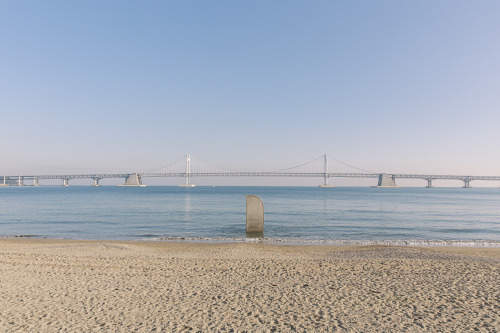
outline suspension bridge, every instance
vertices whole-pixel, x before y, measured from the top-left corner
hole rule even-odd
[[[177,161],[158,169],[144,172],[122,173],[99,173],[77,174],[37,175],[0,176],[0,186],[39,186],[41,180],[60,180],[63,186],[69,186],[72,179],[87,179],[92,180],[94,186],[99,186],[100,180],[118,178],[124,179],[124,184],[118,186],[143,186],[143,178],[167,178],[172,177],[185,178],[185,183],[179,186],[188,187],[195,187],[191,179],[199,177],[309,177],[322,179],[322,187],[333,187],[329,182],[330,178],[372,178],[378,180],[376,187],[397,187],[395,179],[418,179],[427,181],[427,187],[433,187],[433,180],[458,180],[463,182],[463,188],[469,188],[472,181],[500,181],[500,176],[447,175],[427,174],[413,174],[381,173],[372,172],[358,168],[335,159],[329,157],[326,154],[316,159],[300,165],[284,169],[271,171],[236,171],[212,166],[203,162],[193,160],[189,154]],[[354,173],[340,172],[331,172],[329,165],[333,161],[359,171]]]

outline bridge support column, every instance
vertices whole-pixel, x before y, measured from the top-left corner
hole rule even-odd
[[[99,183],[100,178],[93,178],[94,182],[94,185],[92,186],[100,186]]]
[[[20,175],[18,178],[18,186],[24,186],[24,177],[23,179]]]
[[[184,184],[178,185],[181,187],[194,187],[197,185],[191,184],[191,178],[190,174],[187,174],[186,177],[186,183]]]
[[[432,183],[433,179],[427,179],[428,185],[425,187],[430,188],[434,187],[433,186]]]
[[[193,184],[191,184],[191,179],[190,162],[190,155],[186,155],[186,172],[185,176],[186,180],[186,184],[180,185],[178,186],[183,187],[195,187],[195,185]]]
[[[395,178],[390,176],[386,173],[383,173],[379,175],[379,179],[378,184],[376,187],[397,187],[396,183],[395,182]]]
[[[12,186],[17,185],[18,180],[15,178],[4,176],[3,175],[3,179],[0,180],[0,186]]]
[[[64,178],[63,181],[63,186],[69,186],[69,178]]]
[[[324,184],[319,186],[319,187],[324,188],[330,188],[334,187],[333,185],[329,185],[328,182],[329,175],[328,170],[328,158],[326,153],[324,156],[324,171],[323,176],[324,180]]]
[[[121,186],[146,186],[142,184],[142,182],[141,175],[137,173],[133,173],[128,175],[125,180],[125,184],[123,185],[118,185]]]
[[[39,186],[39,181],[38,177],[33,177],[33,186]]]
[[[326,176],[324,176],[324,183],[323,185],[319,185],[320,188],[332,188],[336,186],[333,185],[329,185],[328,182],[328,177]]]
[[[463,179],[464,183],[463,189],[464,188],[470,188],[470,179]]]

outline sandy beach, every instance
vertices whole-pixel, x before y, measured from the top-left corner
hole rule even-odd
[[[0,332],[53,332],[57,331],[86,332],[295,332],[438,332],[494,332],[500,330],[500,248],[460,248],[456,247],[426,248],[371,246],[295,246],[252,244],[199,244],[183,242],[134,242],[19,239],[0,239]]]

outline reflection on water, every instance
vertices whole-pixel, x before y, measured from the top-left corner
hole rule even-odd
[[[187,192],[189,193],[185,193],[184,198],[184,208],[186,222],[187,221],[191,220],[191,214],[190,216],[191,208],[191,193]]]
[[[260,239],[264,238],[264,232],[246,232],[246,237],[249,238],[256,238]]]
[[[500,189],[424,188],[375,189],[368,188],[264,187],[206,187],[186,188],[153,186],[140,188],[108,187],[66,187],[12,187],[0,188],[0,236],[36,235],[40,237],[90,239],[174,239],[243,241],[252,240],[330,243],[388,243],[409,244],[434,242],[446,244],[470,243],[475,244],[492,244],[500,241]],[[262,199],[266,208],[265,215],[264,235],[247,237],[245,229],[245,203],[247,194],[256,194]]]

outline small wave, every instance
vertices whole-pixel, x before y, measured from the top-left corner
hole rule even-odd
[[[305,239],[271,238],[250,238],[242,237],[238,238],[196,237],[156,237],[143,240],[156,241],[200,242],[209,243],[258,243],[273,244],[296,245],[328,245],[332,246],[363,245],[378,245],[401,246],[415,246],[438,247],[500,247],[500,241],[474,240],[347,240]]]
[[[149,241],[176,241],[183,242],[181,241],[192,242],[197,242],[220,243],[233,243],[244,242],[246,238],[220,238],[200,237],[156,237],[152,238],[147,238],[142,240]]]

